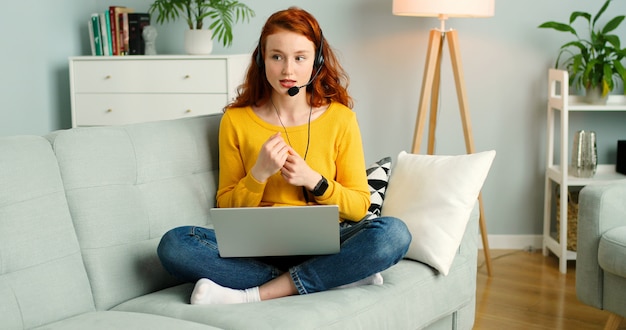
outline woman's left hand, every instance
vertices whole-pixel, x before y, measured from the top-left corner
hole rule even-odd
[[[282,177],[290,184],[296,186],[303,186],[310,191],[314,188],[321,179],[322,176],[311,168],[301,156],[290,147],[287,158],[281,170]]]

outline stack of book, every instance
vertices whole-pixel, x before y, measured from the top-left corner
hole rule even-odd
[[[133,9],[121,6],[110,6],[108,9],[100,13],[93,13],[88,23],[88,27],[91,45],[91,55],[98,56],[129,55],[141,55],[145,54],[145,46],[142,34],[143,28],[150,24],[150,15],[147,13],[135,13]]]

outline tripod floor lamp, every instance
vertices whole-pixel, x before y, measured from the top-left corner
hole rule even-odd
[[[445,30],[445,22],[448,17],[489,17],[494,15],[494,0],[393,0],[393,15],[405,16],[439,17],[440,22],[440,29],[434,29],[430,30],[425,68],[421,90],[412,149],[412,153],[419,153],[427,113],[430,104],[430,112],[427,151],[430,155],[434,154],[435,133],[437,122],[438,99],[439,95],[442,52],[444,43],[447,38],[455,82],[467,153],[474,153],[475,151],[466,92],[463,74],[457,30]],[[488,275],[492,275],[491,262],[482,197],[480,193],[478,198],[480,213],[479,221]]]

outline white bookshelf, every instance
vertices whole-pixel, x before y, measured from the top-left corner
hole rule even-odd
[[[592,184],[604,184],[622,180],[626,180],[626,175],[615,172],[615,164],[599,164],[595,175],[591,178],[580,178],[569,173],[569,116],[570,112],[626,111],[626,96],[620,95],[610,95],[605,105],[598,105],[586,104],[580,96],[569,96],[569,81],[568,72],[563,70],[549,69],[549,94],[547,114],[547,146],[544,200],[543,241],[543,254],[547,256],[550,251],[559,258],[559,269],[562,274],[567,272],[567,260],[576,260],[576,252],[567,249],[568,211],[568,192],[571,187],[580,187]],[[560,229],[557,233],[552,227],[553,192],[557,183],[559,185],[560,211]],[[558,120],[560,124],[560,144],[555,146],[555,129]],[[559,148],[560,157],[559,162],[555,163],[555,148]]]

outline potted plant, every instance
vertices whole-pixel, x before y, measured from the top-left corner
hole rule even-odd
[[[247,21],[255,15],[254,11],[246,5],[236,0],[155,0],[149,9],[149,13],[157,12],[156,22],[160,24],[176,20],[182,16],[187,24],[189,28],[185,33],[185,45],[186,51],[190,54],[209,54],[212,49],[212,40],[216,37],[225,47],[229,47],[232,43],[233,37],[232,29],[234,24],[240,21]],[[212,20],[211,24],[205,30],[204,19],[208,17]],[[200,41],[202,44],[195,44]]]
[[[608,93],[614,89],[616,81],[626,81],[626,71],[621,61],[626,55],[626,48],[620,48],[620,38],[616,35],[611,33],[621,24],[626,16],[620,15],[610,20],[602,27],[595,28],[599,19],[610,4],[611,0],[606,1],[594,17],[590,13],[577,11],[570,14],[569,24],[551,21],[541,24],[538,28],[547,28],[570,33],[577,38],[573,41],[567,42],[561,48],[555,64],[556,69],[561,64],[565,65],[570,75],[570,86],[585,90],[588,102],[597,103],[596,96],[600,98],[599,102],[606,102]],[[588,35],[586,39],[578,33],[572,24],[579,18],[586,20],[588,29]],[[563,55],[568,56],[562,63],[560,61]]]

